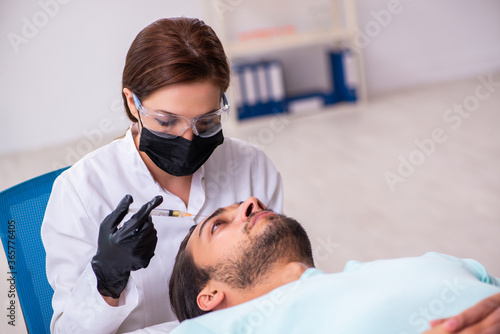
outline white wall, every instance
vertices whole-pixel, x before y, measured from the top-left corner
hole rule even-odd
[[[122,134],[128,124],[123,112],[120,91],[121,74],[127,49],[135,36],[144,26],[161,17],[182,15],[203,17],[201,2],[206,0],[185,0],[111,1],[32,0],[28,1],[2,0],[0,4],[0,83],[1,104],[0,113],[0,157],[11,153],[59,145],[66,142],[80,140],[81,152],[89,142],[95,147],[104,143],[103,137]],[[374,96],[398,89],[432,82],[485,73],[500,69],[500,2],[495,0],[423,0],[419,1],[399,0],[398,14],[385,15],[389,4],[398,0],[358,0],[360,37],[359,44],[364,53],[369,96]],[[238,3],[230,0],[219,0],[225,3]],[[287,0],[274,0],[283,1],[285,9]]]
[[[364,52],[366,78],[369,97],[400,89],[428,83],[466,77],[500,70],[500,1],[494,0],[423,0],[419,1],[405,0],[358,0],[359,45]],[[392,10],[395,14],[388,15],[390,4],[399,4]]]

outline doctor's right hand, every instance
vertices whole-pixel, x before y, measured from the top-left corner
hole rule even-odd
[[[148,266],[151,259],[154,255],[155,248],[157,243],[157,232],[153,225],[150,215],[151,211],[159,205],[163,200],[162,196],[157,196],[147,203],[120,228],[118,226],[127,213],[130,205],[133,201],[132,196],[126,195],[120,202],[115,210],[104,219],[100,226],[98,240],[98,248],[96,253],[91,262],[92,267],[97,279],[97,288],[102,296],[110,297],[117,299],[126,286],[131,272]]]

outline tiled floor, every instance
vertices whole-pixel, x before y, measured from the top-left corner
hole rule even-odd
[[[362,106],[345,105],[318,112],[297,114],[284,117],[274,116],[249,121],[226,127],[225,134],[250,141],[262,147],[268,154],[282,174],[285,188],[285,212],[301,221],[309,233],[315,249],[317,266],[329,272],[341,270],[348,259],[364,260],[380,258],[417,255],[430,251],[436,251],[479,260],[493,274],[500,276],[500,98],[500,73],[490,79],[497,82],[487,86],[477,78],[432,85],[396,93],[371,100],[369,104]],[[55,162],[64,163],[70,143],[54,149],[0,158],[1,190],[21,181],[53,169]],[[461,114],[456,110],[460,103],[464,106]],[[488,73],[482,79],[488,81]]]

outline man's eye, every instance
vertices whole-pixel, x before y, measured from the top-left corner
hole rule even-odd
[[[226,222],[222,221],[219,220],[217,221],[212,225],[211,231],[212,235],[214,233],[216,229],[218,229],[219,226],[225,223]]]

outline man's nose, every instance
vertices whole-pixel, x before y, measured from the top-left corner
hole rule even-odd
[[[247,220],[252,213],[266,209],[266,206],[260,201],[255,197],[250,197],[244,202],[242,204],[240,208],[240,217],[242,222],[248,221]]]

